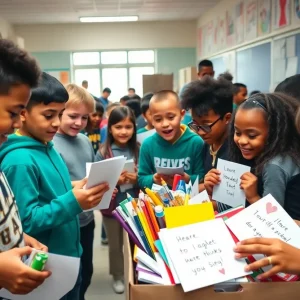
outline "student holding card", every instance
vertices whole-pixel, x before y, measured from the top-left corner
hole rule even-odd
[[[119,222],[112,217],[112,212],[120,203],[122,201],[127,198],[127,192],[133,197],[138,197],[137,176],[137,172],[132,173],[125,171],[121,174],[117,186],[119,191],[112,199],[109,209],[101,211],[103,215],[103,220],[106,230],[108,238],[109,256],[109,263],[110,273],[113,277],[113,288],[115,292],[120,294],[124,292],[124,273],[123,250],[123,229]],[[136,141],[136,122],[135,117],[131,109],[125,106],[117,107],[111,112],[108,121],[107,134],[107,140],[96,155],[96,161],[99,161],[113,157],[120,156],[124,156],[128,159],[134,159],[135,163],[138,163],[139,148]],[[132,184],[134,187],[121,192],[121,186],[127,184]]]
[[[244,190],[247,201],[251,204],[270,193],[282,206],[293,219],[300,220],[300,205],[299,201],[300,189],[300,138],[297,132],[294,122],[298,105],[297,101],[286,95],[274,93],[272,94],[256,94],[240,105],[236,112],[231,127],[229,139],[230,145],[230,152],[232,161],[243,164],[245,159],[252,167],[253,172],[247,172],[241,176],[241,189]],[[205,184],[211,188],[220,181],[219,171],[216,170],[210,180],[206,180]]]
[[[139,171],[139,184],[142,188],[146,187],[151,188],[153,183],[161,184],[161,177],[170,186],[172,187],[174,175],[156,174],[156,167],[184,167],[184,172],[183,178],[187,184],[191,179],[193,183],[199,175],[200,180],[204,175],[202,154],[203,146],[203,140],[184,125],[180,124],[185,112],[181,107],[178,95],[172,91],[167,90],[156,93],[150,100],[150,111],[152,118],[152,124],[157,131],[143,142],[141,149]]]
[[[232,84],[223,78],[216,79],[207,76],[202,79],[192,82],[187,86],[182,95],[182,107],[186,110],[191,110],[192,120],[188,125],[190,129],[200,135],[205,142],[202,157],[204,164],[204,170],[206,177],[211,175],[209,174],[211,169],[215,170],[219,158],[226,160],[229,158],[228,143],[227,137],[233,108],[233,93]],[[213,201],[214,207],[220,212],[231,208],[227,205],[219,202]],[[204,185],[200,184],[200,191],[204,189]],[[208,190],[211,197],[211,191],[209,188]]]

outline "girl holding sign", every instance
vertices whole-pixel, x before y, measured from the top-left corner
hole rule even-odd
[[[231,160],[238,163],[245,163],[245,159],[252,167],[252,172],[248,172],[242,175],[240,187],[244,190],[247,201],[251,204],[270,193],[280,203],[293,219],[300,220],[300,203],[298,200],[300,193],[300,138],[297,132],[294,122],[297,109],[299,104],[296,100],[285,95],[277,93],[271,94],[256,94],[240,105],[236,112],[232,122],[231,129],[229,137]],[[214,168],[205,177],[205,186],[209,189],[220,182],[220,172]]]

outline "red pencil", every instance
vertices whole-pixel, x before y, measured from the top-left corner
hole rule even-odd
[[[150,229],[150,231],[154,241],[157,240],[158,240],[158,236],[154,228],[153,227],[150,216],[149,217],[148,211],[146,207],[146,205],[144,201],[142,200],[140,200],[140,205],[142,210],[143,210],[145,217]]]

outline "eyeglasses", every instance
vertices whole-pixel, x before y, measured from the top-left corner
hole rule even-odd
[[[213,124],[207,125],[199,125],[195,123],[193,122],[195,121],[191,121],[188,125],[189,128],[197,133],[198,133],[200,129],[206,133],[210,133],[212,131],[212,127],[221,119],[223,118],[221,117],[219,117],[219,118],[212,123]]]

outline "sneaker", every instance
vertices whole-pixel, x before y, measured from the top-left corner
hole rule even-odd
[[[113,290],[116,292],[114,293],[120,294],[124,293],[124,283],[120,280],[114,280],[113,283]]]
[[[101,241],[101,245],[105,246],[108,245],[108,239],[106,238],[107,239],[102,239]]]

